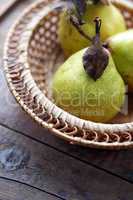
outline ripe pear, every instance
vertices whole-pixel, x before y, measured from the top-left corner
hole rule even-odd
[[[112,37],[108,40],[108,44],[111,51],[112,56],[116,66],[119,72],[123,78],[126,84],[128,84],[129,88],[129,91],[133,92],[133,29],[131,29],[129,30],[124,32],[116,35]]]
[[[93,19],[98,16],[102,19],[103,25],[101,29],[101,40],[104,41],[109,37],[118,33],[126,30],[125,22],[123,17],[119,10],[114,6],[112,5],[104,5],[101,3],[99,3],[95,5],[93,4],[88,4],[85,13],[83,14],[82,19],[85,23],[85,24],[81,26],[82,30],[87,34],[85,35],[93,36],[95,32],[95,29],[93,25]],[[90,44],[87,39],[82,36],[71,23],[69,15],[67,11],[64,11],[61,15],[59,25],[59,32],[58,30],[59,40],[61,45],[64,50],[66,56],[69,56],[78,51],[86,47]]]
[[[124,102],[125,87],[124,82],[121,77],[117,71],[114,63],[110,54],[109,55],[109,61],[108,65],[103,73],[99,79],[95,80],[90,76],[89,76],[84,69],[83,63],[82,59],[86,52],[86,48],[85,48],[71,56],[57,71],[54,76],[52,89],[53,91],[53,95],[56,105],[57,105],[66,111],[78,117],[86,120],[90,120],[96,122],[107,122],[113,118],[119,111]]]

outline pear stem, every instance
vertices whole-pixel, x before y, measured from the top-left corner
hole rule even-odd
[[[82,20],[82,22],[79,21],[77,17],[70,15],[70,21],[72,24],[82,36],[91,42],[94,41],[92,40],[94,39],[89,36],[82,30],[81,25],[85,24]]]
[[[102,22],[100,18],[98,17],[97,16],[94,20],[94,21],[96,25],[96,34],[99,34],[100,36],[100,31]]]
[[[97,16],[94,20],[95,24],[96,35],[95,36],[93,39],[93,45],[98,48],[98,47],[101,48],[102,46],[102,45],[100,37],[100,29],[101,31],[102,20],[98,17]]]

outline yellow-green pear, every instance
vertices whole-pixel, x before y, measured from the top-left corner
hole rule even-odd
[[[101,3],[99,3],[95,5],[93,4],[88,4],[85,12],[82,17],[82,19],[85,23],[85,24],[81,26],[82,30],[87,34],[85,35],[93,36],[95,33],[95,29],[93,25],[93,19],[98,16],[102,19],[103,25],[101,29],[101,40],[104,41],[109,37],[118,33],[126,30],[125,22],[123,17],[119,10],[114,6],[112,5],[104,5]],[[64,50],[66,56],[69,56],[78,51],[86,47],[90,44],[87,39],[82,36],[71,23],[70,20],[69,14],[66,10],[61,14],[60,18],[58,34],[59,36],[59,40],[61,45]]]
[[[119,72],[123,78],[125,82],[129,87],[129,91],[133,92],[133,29],[131,29],[129,30],[124,32],[116,35],[112,37],[108,40],[108,44],[113,58],[116,66]]]
[[[124,101],[125,88],[124,83],[121,77],[117,71],[114,63],[112,59],[111,55],[109,55],[109,63],[101,77],[95,81],[95,80],[85,72],[83,65],[82,58],[86,50],[87,49],[83,49],[72,56],[58,69],[54,76],[53,81],[53,95],[56,105],[57,105],[66,111],[80,118],[97,122],[107,122],[113,118],[120,110],[121,106],[123,105]]]

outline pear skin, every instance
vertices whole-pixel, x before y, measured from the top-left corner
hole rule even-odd
[[[56,105],[60,107],[66,111],[80,118],[96,122],[107,122],[113,118],[119,111],[124,102],[125,96],[125,86],[123,81],[120,75],[117,71],[114,63],[110,54],[109,59],[109,63],[104,72],[102,76],[96,81],[89,76],[85,71],[83,65],[82,58],[86,50],[86,48],[76,53],[67,60],[57,71],[54,76],[52,86],[53,96]]]
[[[116,66],[119,72],[123,78],[125,82],[128,86],[129,91],[132,92],[133,92],[133,29],[131,29],[129,30],[124,32],[116,35],[112,37],[108,40],[110,51],[111,49],[111,53]]]
[[[95,32],[95,29],[93,20],[98,16],[101,18],[103,25],[101,29],[101,40],[104,41],[109,37],[114,35],[120,32],[126,31],[126,27],[124,19],[122,15],[118,9],[115,6],[111,5],[104,5],[100,3],[96,5],[88,5],[85,13],[83,17],[83,19],[86,23],[86,24],[82,26],[82,30],[87,34],[90,36],[94,36]],[[58,36],[59,34],[59,40],[64,51],[66,56],[69,56],[78,51],[86,47],[88,47],[89,43],[87,39],[80,35],[78,31],[73,26],[70,22],[69,17],[67,12],[65,10],[65,12],[61,14],[59,25]]]

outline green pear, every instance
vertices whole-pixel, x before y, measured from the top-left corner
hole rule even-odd
[[[119,10],[114,6],[112,5],[104,5],[101,3],[99,3],[95,5],[93,4],[88,4],[85,12],[82,18],[83,21],[85,21],[85,24],[81,26],[82,30],[87,34],[85,35],[93,36],[95,33],[95,29],[93,25],[93,19],[98,16],[102,19],[103,25],[101,29],[101,40],[104,41],[109,37],[114,35],[120,32],[122,32],[126,30],[125,22],[123,17]],[[81,35],[72,24],[71,24],[69,15],[67,11],[66,11],[61,14],[59,25],[58,36],[59,34],[59,40],[64,51],[66,56],[69,56],[78,51],[88,46],[89,44],[88,40]]]
[[[117,68],[119,72],[123,78],[126,84],[128,84],[129,88],[129,91],[133,92],[133,29],[131,29],[129,30],[124,32],[116,35],[112,37],[108,40],[108,44],[114,61]]]
[[[96,80],[95,80],[85,72],[83,64],[83,57],[85,54],[86,48],[76,53],[69,58],[57,71],[54,76],[53,81],[52,89],[53,93],[53,97],[55,101],[56,105],[57,105],[66,111],[78,117],[86,120],[90,120],[96,122],[107,122],[113,118],[119,111],[124,102],[125,92],[125,87],[124,82],[119,74],[117,70],[110,54],[109,55],[109,60],[108,65],[102,75]]]

